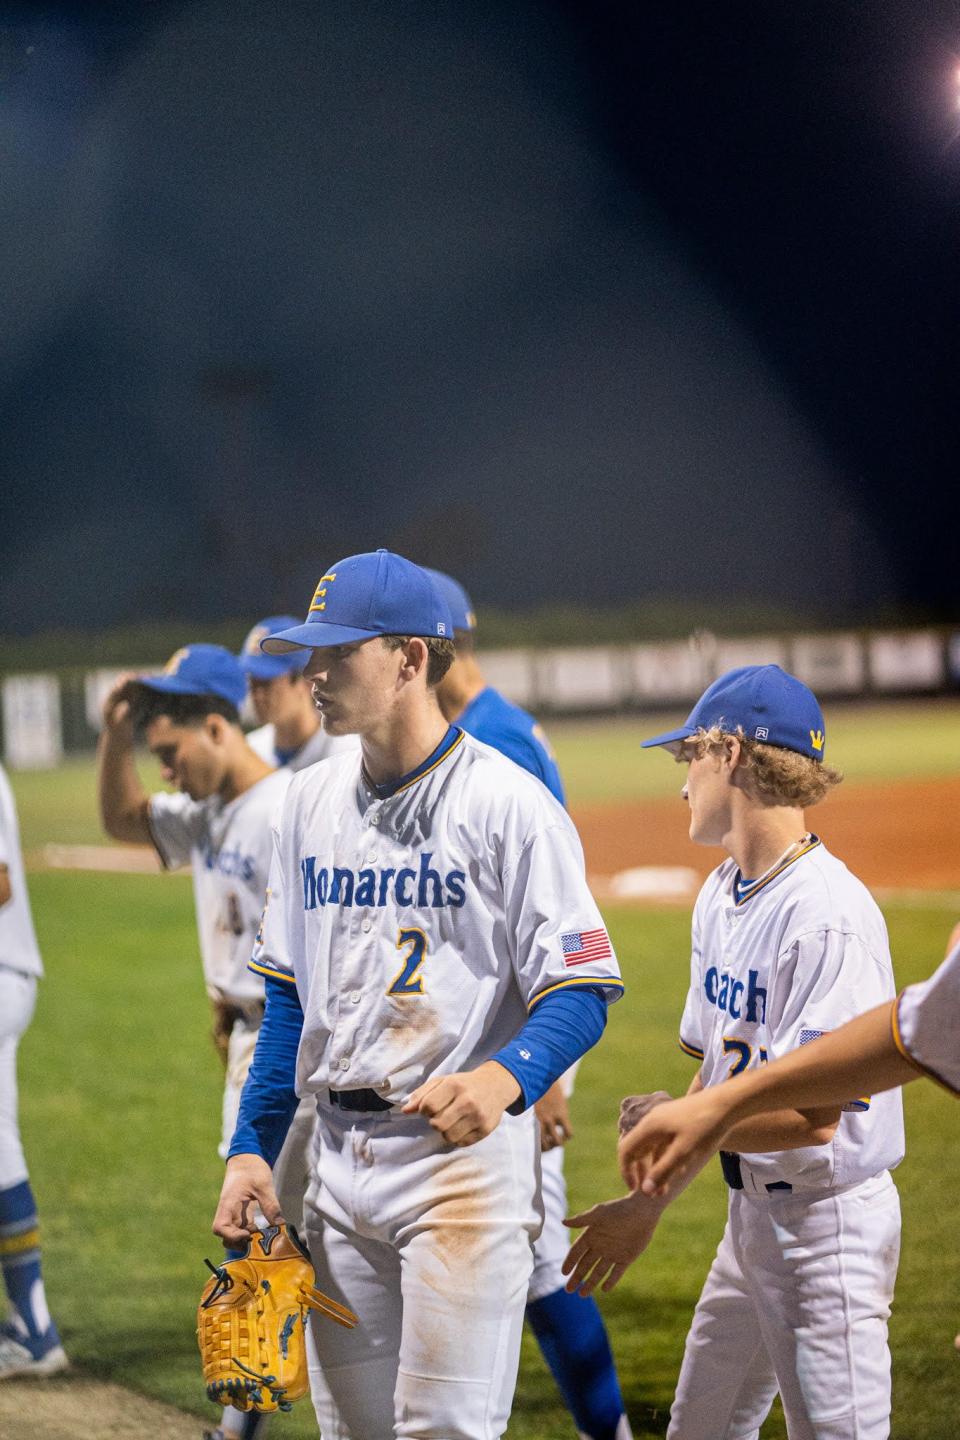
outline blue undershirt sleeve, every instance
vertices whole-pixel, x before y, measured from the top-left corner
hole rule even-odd
[[[560,990],[546,996],[535,1007],[528,1020],[514,1038],[491,1058],[508,1070],[521,1086],[521,1096],[508,1107],[508,1113],[518,1115],[534,1104],[567,1069],[600,1039],[606,1024],[607,1004],[601,987],[585,986]]]
[[[298,1103],[295,1087],[296,1061],[304,1017],[295,984],[269,976],[265,976],[265,1009],[252,1064],[242,1091],[236,1128],[229,1147],[228,1158],[238,1154],[259,1154],[272,1168],[281,1149]]]

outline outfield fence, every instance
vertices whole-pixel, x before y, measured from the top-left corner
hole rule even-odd
[[[540,715],[558,717],[636,713],[690,704],[716,676],[744,664],[777,663],[805,681],[824,699],[856,699],[945,694],[960,690],[960,630],[928,628],[727,637],[700,630],[683,640],[607,645],[497,649],[482,652],[482,668],[488,681],[515,702]],[[89,753],[96,745],[104,697],[122,671],[111,668],[69,670],[7,674],[0,682],[0,732],[5,763],[10,769],[54,768],[67,756]]]

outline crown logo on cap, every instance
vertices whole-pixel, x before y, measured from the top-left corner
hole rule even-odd
[[[182,647],[175,652],[169,659],[164,667],[163,671],[164,675],[171,676],[177,674],[181,666],[189,654],[189,647]]]
[[[336,572],[321,577],[309,608],[308,615],[316,611],[322,612],[326,607],[326,602],[324,598],[327,592],[326,586],[336,580]]]
[[[811,742],[813,749],[819,752],[823,751],[824,741],[824,736],[823,731],[818,729],[817,731],[811,730],[809,731]]]

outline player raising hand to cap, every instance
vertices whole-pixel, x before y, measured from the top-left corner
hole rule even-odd
[[[198,934],[205,981],[214,1016],[214,1036],[225,1064],[220,1154],[225,1157],[234,1128],[241,1091],[257,1040],[263,1012],[263,978],[247,968],[264,901],[271,848],[270,822],[290,782],[290,771],[277,771],[248,746],[240,726],[238,710],[246,691],[246,678],[236,658],[220,646],[197,644],[177,650],[162,674],[126,677],[108,695],[98,759],[99,798],[104,827],[112,837],[129,843],[154,845],[165,867],[192,866]],[[305,1105],[298,1114],[274,1176],[286,1218],[299,1225],[307,1170],[306,1153],[312,1129],[312,1108]],[[137,733],[142,734],[175,792],[146,793],[137,772],[134,745]],[[258,1419],[228,1407],[215,1440],[251,1440],[261,1427]]]

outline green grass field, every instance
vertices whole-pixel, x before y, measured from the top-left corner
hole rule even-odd
[[[69,1349],[80,1368],[203,1413],[192,1325],[204,1255],[217,1253],[209,1227],[221,1176],[216,1154],[220,1081],[218,1062],[206,1038],[206,1004],[196,959],[190,884],[185,878],[52,874],[33,876],[32,893],[48,974],[38,1012],[21,1050],[22,1123],[45,1231],[48,1288]],[[960,1399],[960,1363],[951,1346],[960,1317],[960,1268],[954,1236],[960,1163],[955,1105],[931,1084],[907,1091],[911,1156],[898,1173],[905,1215],[905,1245],[893,1330],[899,1436],[913,1440],[942,1440]],[[612,910],[608,918],[629,987],[597,1054],[584,1066],[575,1101],[576,1136],[567,1155],[572,1205],[580,1206],[620,1191],[613,1154],[617,1101],[630,1090],[685,1087],[691,1068],[673,1041],[685,986],[687,919],[681,912]],[[662,1435],[689,1316],[723,1224],[724,1186],[710,1169],[667,1215],[651,1248],[604,1305],[637,1435]],[[518,1440],[549,1440],[573,1433],[533,1345],[526,1343],[511,1436]],[[919,978],[937,961],[953,913],[912,908],[888,912],[901,980]],[[300,1406],[275,1427],[288,1440],[315,1435],[309,1406]],[[785,1434],[775,1416],[764,1434]]]
[[[216,1156],[221,1075],[207,1032],[207,1009],[198,963],[190,883],[185,877],[46,873],[31,876],[31,895],[47,972],[35,1020],[23,1042],[20,1061],[22,1126],[45,1234],[48,1291],[68,1349],[83,1373],[112,1379],[204,1415],[193,1329],[196,1300],[206,1274],[201,1260],[218,1249],[209,1228],[222,1172]],[[955,1432],[960,1399],[960,1362],[951,1343],[960,1323],[960,1269],[955,1232],[960,1176],[960,1108],[932,1084],[907,1089],[908,1158],[897,1174],[904,1210],[904,1246],[892,1334],[895,1383],[894,1436],[901,1440],[944,1440]],[[598,1051],[583,1067],[574,1102],[575,1137],[567,1154],[571,1204],[576,1208],[621,1191],[613,1158],[619,1097],[633,1090],[685,1088],[691,1072],[674,1039],[686,984],[688,916],[680,910],[609,909],[608,918],[628,986]],[[667,1214],[650,1250],[603,1303],[636,1435],[663,1436],[686,1327],[723,1223],[725,1187],[712,1166]],[[831,758],[851,771],[863,779],[960,770],[955,739],[960,708],[953,706],[841,713]],[[676,787],[676,771],[636,752],[636,737],[651,728],[632,724],[560,728],[555,736],[575,802],[622,797],[616,779],[649,763]],[[51,774],[14,776],[26,846],[97,839],[87,762]],[[933,903],[887,908],[900,983],[922,977],[936,965],[956,914]],[[510,1440],[572,1440],[573,1428],[532,1343],[526,1339]],[[278,1440],[317,1437],[308,1402],[274,1425]],[[777,1413],[764,1428],[764,1437],[785,1436]]]

